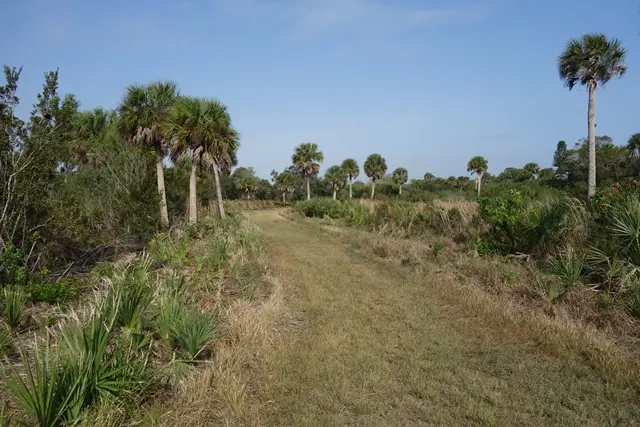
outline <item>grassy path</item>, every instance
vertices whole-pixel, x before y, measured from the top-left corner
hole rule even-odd
[[[606,381],[590,367],[581,355],[555,351],[500,316],[492,316],[441,277],[418,276],[409,269],[372,259],[347,247],[336,238],[317,227],[293,223],[279,218],[272,211],[251,214],[265,234],[272,269],[285,286],[289,318],[283,330],[282,342],[265,356],[268,384],[263,397],[266,406],[259,424],[296,426],[315,425],[439,425],[579,425],[583,426],[638,425],[640,418],[637,393],[618,381]]]

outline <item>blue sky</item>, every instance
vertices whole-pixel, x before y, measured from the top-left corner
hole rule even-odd
[[[227,104],[242,138],[240,165],[253,166],[262,177],[288,166],[294,146],[305,141],[317,142],[326,156],[323,169],[352,156],[361,164],[369,153],[378,152],[386,158],[390,170],[403,165],[413,178],[428,172],[443,176],[466,174],[466,163],[474,154],[487,157],[491,173],[532,161],[549,167],[557,141],[563,139],[571,144],[586,134],[587,92],[580,87],[569,92],[558,78],[555,60],[569,39],[592,31],[621,39],[628,51],[628,72],[621,81],[613,81],[597,93],[598,135],[609,134],[619,145],[640,129],[638,102],[640,98],[640,1],[623,0],[607,3],[600,0],[525,1],[515,0],[154,0],[95,2],[75,0],[22,0],[5,4],[0,21],[0,58],[8,65],[24,65],[19,93],[23,102],[20,113],[27,115],[43,82],[43,72],[60,67],[60,92],[76,94],[84,108],[116,106],[127,84],[163,79],[174,79],[184,94],[217,97]]]

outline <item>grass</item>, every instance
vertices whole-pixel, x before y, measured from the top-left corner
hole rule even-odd
[[[550,317],[502,300],[462,281],[450,266],[435,263],[424,265],[420,269],[406,268],[389,246],[388,263],[370,254],[371,246],[348,230],[337,229],[331,234],[314,225],[286,222],[272,213],[257,213],[253,216],[266,233],[272,271],[276,271],[286,297],[286,308],[272,346],[257,345],[264,366],[258,369],[257,379],[235,378],[241,382],[234,390],[246,389],[237,406],[232,402],[215,412],[220,424],[275,425],[635,425],[640,418],[637,365],[601,333],[573,322],[565,316]],[[436,260],[446,262],[448,248],[444,248]],[[495,275],[503,281],[504,270],[498,270]],[[193,419],[184,425],[204,425]]]

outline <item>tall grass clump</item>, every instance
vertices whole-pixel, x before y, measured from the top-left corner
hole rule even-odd
[[[338,219],[343,217],[345,213],[344,202],[327,198],[316,198],[308,200],[297,203],[294,208],[297,212],[307,217],[324,218]]]

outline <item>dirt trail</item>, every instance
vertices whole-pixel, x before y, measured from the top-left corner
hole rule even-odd
[[[264,357],[269,380],[260,398],[265,409],[258,424],[295,426],[316,425],[448,425],[573,425],[590,426],[613,425],[637,425],[640,415],[635,392],[622,384],[602,379],[579,354],[559,354],[500,317],[489,315],[462,293],[449,291],[456,286],[440,276],[418,275],[407,268],[371,258],[355,251],[319,227],[286,221],[273,212],[256,212],[250,216],[262,229],[266,239],[272,269],[285,285],[289,318],[280,330],[283,341]]]

